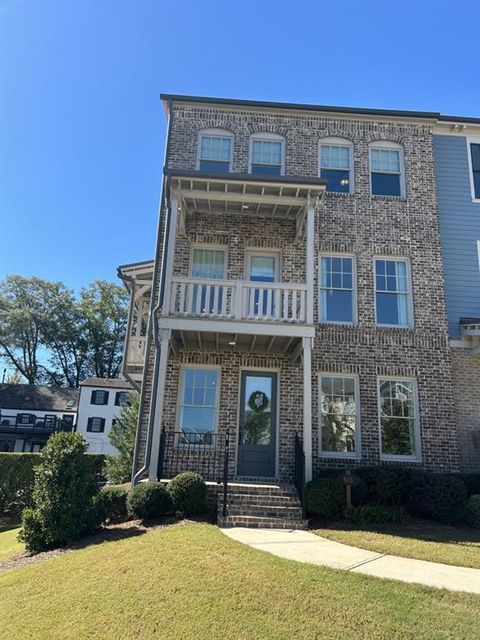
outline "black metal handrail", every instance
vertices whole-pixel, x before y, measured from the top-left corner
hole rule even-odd
[[[180,431],[170,431],[163,426],[160,437],[159,456],[157,474],[157,479],[169,479],[184,471],[194,471],[199,473],[205,480],[223,483],[225,474],[224,463],[226,441],[228,437],[226,433],[208,433]]]
[[[42,417],[27,413],[21,414],[10,414],[0,413],[0,431],[4,433],[21,434],[50,434],[62,431],[72,431],[74,426],[55,416],[51,416],[47,415]],[[22,416],[29,416],[29,422],[22,421]]]
[[[223,507],[222,514],[224,518],[227,516],[227,507],[228,485],[229,457],[229,436],[228,431],[226,434],[224,448],[224,457],[223,480]]]
[[[303,442],[296,432],[295,434],[294,449],[294,460],[295,464],[294,469],[294,482],[300,499],[302,510],[302,517],[305,517],[305,503],[304,499],[305,487],[305,456],[303,446]]]

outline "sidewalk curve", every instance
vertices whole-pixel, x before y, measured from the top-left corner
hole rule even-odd
[[[239,527],[221,529],[224,534],[233,539],[258,549],[286,559],[350,571],[367,575],[451,590],[480,594],[480,569],[454,566],[366,551],[323,538],[307,531],[298,530],[252,529]]]

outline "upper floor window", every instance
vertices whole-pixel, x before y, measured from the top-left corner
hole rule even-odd
[[[121,406],[129,403],[128,396],[128,392],[124,391],[118,391],[120,392],[116,392],[115,399],[115,405],[117,406]]]
[[[403,151],[401,145],[391,142],[384,141],[374,142],[370,146],[371,195],[405,196],[404,164]]]
[[[105,426],[105,422],[106,422],[105,418],[99,417],[90,417],[87,421],[87,426],[86,431],[89,432],[98,432],[96,433],[104,432]]]
[[[354,262],[352,256],[322,256],[320,259],[320,322],[350,323],[354,322]]]
[[[325,138],[320,140],[319,155],[319,173],[321,178],[325,178],[327,181],[326,192],[350,193],[353,192],[353,146],[346,140],[339,138]]]
[[[250,148],[250,173],[255,174],[280,175],[284,175],[284,151],[285,147],[284,140],[281,136],[269,133],[257,134],[251,137]]]
[[[200,171],[221,172],[230,172],[232,167],[233,143],[233,135],[226,131],[216,129],[204,131],[200,133],[198,160],[198,168]]]
[[[91,404],[98,405],[107,405],[108,403],[109,392],[104,390],[93,390],[91,396]]]
[[[471,174],[472,192],[472,196],[475,200],[480,199],[480,141],[477,143],[470,143],[470,156]]]
[[[409,283],[408,263],[404,260],[377,258],[375,261],[375,291],[376,321],[378,325],[395,326],[406,327],[411,326],[411,295]]]

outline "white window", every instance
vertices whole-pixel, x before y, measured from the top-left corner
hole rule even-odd
[[[420,439],[418,409],[418,405],[415,381],[410,379],[392,378],[379,378],[378,382],[379,404],[379,413],[381,448],[381,459],[409,459],[420,460]]]
[[[279,135],[268,133],[263,133],[252,136],[250,142],[250,173],[255,174],[280,175],[284,175],[284,160],[285,146],[284,139]]]
[[[320,140],[319,145],[319,176],[327,180],[326,192],[353,193],[353,145],[346,140],[339,138],[325,138]]]
[[[200,131],[198,150],[198,159],[197,166],[200,171],[211,172],[227,172],[231,171],[233,154],[233,135],[229,132],[217,129]]]
[[[407,327],[412,326],[412,310],[410,285],[409,266],[406,260],[387,258],[375,258],[375,297],[376,319],[377,325]]]
[[[355,284],[354,261],[353,256],[331,255],[320,256],[320,322],[351,323],[355,322]]]
[[[328,457],[360,457],[360,430],[358,394],[358,379],[354,376],[345,376],[337,374],[320,374],[320,404],[321,454]]]
[[[384,141],[374,142],[370,146],[371,195],[375,195],[398,196],[405,196],[404,160],[402,146],[396,143]]]
[[[221,280],[225,278],[226,262],[226,250],[222,249],[203,247],[194,247],[192,251],[191,264],[191,276],[195,278],[209,280]],[[199,285],[195,284],[192,289],[190,307],[190,313],[194,315],[201,315],[210,314],[217,315],[221,313],[223,302],[224,304],[224,289],[222,285]]]
[[[179,415],[179,430],[181,434],[179,444],[197,444],[210,445],[214,444],[212,435],[216,432],[219,395],[219,388],[220,370],[216,368],[184,367],[181,372]]]
[[[480,138],[470,138],[467,140],[468,150],[468,161],[470,174],[471,190],[472,200],[476,201],[480,201]]]

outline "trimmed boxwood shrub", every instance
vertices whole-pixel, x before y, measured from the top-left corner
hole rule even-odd
[[[480,528],[480,495],[472,495],[468,500],[466,505],[465,514],[465,519],[466,523],[476,528]]]
[[[174,510],[184,515],[192,515],[205,513],[207,509],[206,501],[207,495],[207,490],[205,482],[200,474],[193,472],[184,472],[176,476],[168,483],[167,488],[172,500]]]
[[[352,501],[353,505],[358,505],[364,503],[367,493],[367,487],[366,483],[356,468],[352,473],[353,480],[352,491]],[[334,468],[336,469],[324,469],[317,473],[315,479],[327,478],[336,480],[344,487],[343,481],[346,471],[345,469]]]
[[[430,473],[415,473],[411,499],[411,509],[417,515],[433,519],[442,522],[451,524],[461,521],[464,517],[467,498],[467,491],[464,482],[451,475],[442,475]]]
[[[130,516],[142,519],[154,518],[159,517],[168,513],[172,510],[172,504],[170,496],[164,484],[157,482],[142,482],[136,486],[128,493],[127,502],[127,511]]]
[[[97,498],[98,485],[92,473],[92,466],[84,454],[87,446],[86,440],[78,433],[60,433],[52,434],[40,455],[40,462],[34,469],[35,482],[33,492],[33,507],[25,510],[22,516],[22,528],[18,538],[24,542],[28,551],[36,552],[70,543],[76,540],[82,535],[93,531],[100,524],[102,517]]]
[[[25,453],[0,453],[0,516],[20,514],[23,509],[32,505],[32,495],[34,484],[34,468],[40,461],[40,455],[36,453],[29,454]]]
[[[128,518],[127,504],[127,500],[130,489],[130,485],[126,484],[124,485],[116,485],[106,486],[101,489],[99,493],[99,501],[104,511],[105,520],[124,520]]]
[[[468,495],[469,496],[476,495],[480,495],[480,473],[462,473],[458,474],[453,474],[465,483]]]
[[[405,469],[382,467],[367,467],[363,468],[357,468],[356,473],[366,482],[366,491],[365,502],[379,504],[394,506],[408,505],[412,488],[412,472]]]
[[[348,519],[357,524],[380,523],[405,524],[408,520],[408,516],[405,510],[402,506],[393,506],[378,504],[367,504],[352,508],[347,515]]]
[[[308,513],[317,516],[328,519],[336,519],[344,516],[346,509],[346,492],[345,488],[338,478],[327,478],[317,478],[307,483],[305,489],[305,506]]]

